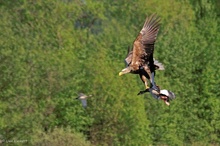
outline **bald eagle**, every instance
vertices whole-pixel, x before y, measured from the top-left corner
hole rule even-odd
[[[144,82],[146,88],[147,89],[143,91],[148,91],[149,87],[147,81],[147,79],[149,79],[151,83],[151,88],[157,90],[157,86],[155,84],[154,79],[155,73],[155,69],[160,69],[160,66],[155,65],[156,61],[154,62],[153,54],[154,50],[154,45],[159,29],[160,23],[159,25],[160,19],[154,14],[149,17],[147,17],[143,27],[133,43],[132,51],[128,51],[128,54],[125,60],[127,63],[127,67],[122,70],[119,74],[119,76],[129,73],[138,74],[143,82]],[[158,61],[158,65],[160,64]]]

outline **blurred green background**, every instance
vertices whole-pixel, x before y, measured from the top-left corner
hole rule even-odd
[[[52,146],[65,145],[69,146],[114,145],[136,146],[161,145],[184,145],[205,146],[220,145],[220,91],[220,0],[169,0],[165,1],[159,0],[101,0],[0,0],[0,109],[0,143],[7,145],[39,145]],[[176,98],[169,107],[162,102],[151,97],[149,93],[137,97],[139,91],[145,88],[138,75],[118,76],[119,71],[125,67],[124,61],[127,51],[127,47],[131,45],[142,27],[146,17],[156,12],[161,18],[161,26],[155,46],[154,57],[165,65],[165,71],[157,71],[156,82],[161,88],[171,90],[176,94]],[[79,101],[74,99],[79,92],[93,95],[88,101],[88,106],[85,110]]]

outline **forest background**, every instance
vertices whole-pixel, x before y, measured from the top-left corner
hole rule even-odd
[[[124,0],[4,0],[0,0],[0,115],[0,143],[18,145],[71,145],[75,146],[106,145],[220,145],[220,91],[220,0]],[[140,96],[136,94],[145,88],[138,75],[126,75],[119,78],[118,74],[125,66],[124,61],[127,51],[127,47],[131,45],[142,27],[146,17],[154,13],[161,17],[161,26],[155,46],[154,57],[165,65],[165,71],[157,71],[156,82],[162,89],[168,89],[176,93],[176,99],[172,101],[170,106],[166,106],[162,101],[153,99],[149,93]],[[75,99],[80,92],[93,95],[88,101],[88,106],[85,110],[79,101]]]

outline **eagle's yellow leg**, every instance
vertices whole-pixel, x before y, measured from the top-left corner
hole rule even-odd
[[[152,86],[153,84],[153,88],[155,86],[154,81],[153,77],[152,79],[152,74],[149,67],[148,66],[144,66],[144,69],[147,73],[149,77],[149,79],[151,83]]]
[[[145,85],[146,89],[147,89],[151,88],[148,86],[147,78],[143,75],[142,74],[141,78]]]
[[[148,89],[151,87],[149,87],[147,82],[145,82],[145,86],[147,90]]]

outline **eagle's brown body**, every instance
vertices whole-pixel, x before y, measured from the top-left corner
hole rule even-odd
[[[143,27],[138,35],[135,40],[133,44],[132,52],[129,52],[130,54],[126,59],[129,57],[130,62],[129,63],[127,67],[128,68],[123,69],[119,74],[120,75],[128,73],[132,73],[139,74],[142,80],[145,84],[147,90],[149,88],[147,84],[147,79],[150,79],[151,83],[153,87],[156,87],[153,80],[155,68],[153,57],[154,48],[154,44],[156,40],[157,35],[159,30],[159,19],[156,15],[152,15],[149,17],[147,17]]]

